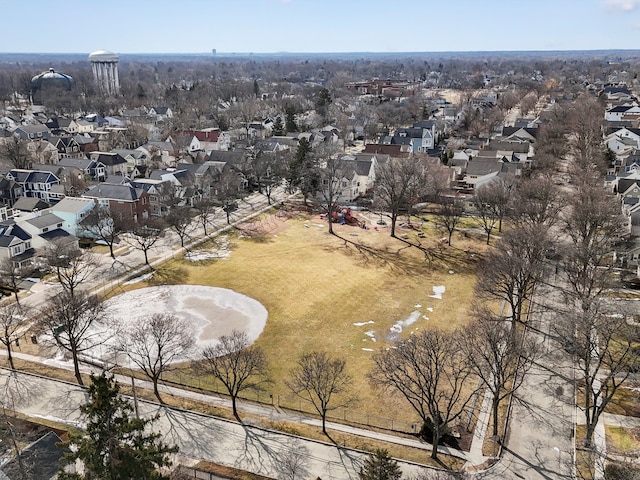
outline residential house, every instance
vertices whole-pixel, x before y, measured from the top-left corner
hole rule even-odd
[[[83,153],[78,142],[75,138],[71,136],[59,137],[53,137],[53,136],[49,138],[49,142],[57,148],[59,158],[77,158],[83,156]]]
[[[39,198],[49,203],[55,203],[64,197],[64,190],[61,185],[59,180],[52,172],[34,170],[20,169],[12,169],[6,175],[7,179],[13,180],[22,186],[23,192],[25,196]]]
[[[170,184],[173,188],[172,195],[177,199],[179,199],[181,204],[193,206],[195,202],[202,197],[202,192],[196,182],[195,176],[186,169],[167,169],[165,170],[155,170],[151,173],[149,178],[153,180],[161,180]]]
[[[170,107],[152,107],[148,110],[147,115],[157,122],[163,121],[167,119],[173,118],[173,113]]]
[[[63,220],[62,229],[77,237],[83,236],[82,228],[80,226],[81,222],[88,216],[96,204],[92,199],[77,197],[65,197],[48,210]]]
[[[364,149],[362,153],[377,154],[387,155],[391,157],[402,158],[408,158],[411,154],[406,146],[400,145],[367,144]]]
[[[640,106],[636,105],[617,105],[605,112],[605,120],[610,121],[622,121],[629,120],[629,117],[633,117],[635,119],[637,115],[640,115]]]
[[[21,268],[33,263],[33,259],[35,255],[35,250],[32,245],[32,235],[28,233],[16,224],[14,220],[12,219],[0,222],[0,260],[10,258],[14,266]]]
[[[136,223],[149,217],[151,210],[149,199],[149,194],[140,188],[137,188],[128,183],[120,184],[102,183],[93,187],[83,194],[82,197],[92,199],[100,205],[109,206],[112,215],[116,215],[121,219],[129,222]]]
[[[85,158],[66,158],[59,161],[58,165],[72,171],[76,171],[81,172],[83,181],[90,179],[100,181],[104,181],[107,176],[107,168],[101,161]]]
[[[21,450],[19,454],[21,459],[14,457],[10,459],[0,467],[0,478],[3,480],[21,480],[25,479],[24,472],[28,471],[27,480],[51,480],[58,478],[59,460],[66,453],[70,451],[68,447],[60,447],[62,440],[55,432],[50,431],[36,441],[30,444]],[[73,466],[69,471],[71,474],[75,469]]]
[[[181,157],[181,153],[175,143],[170,140],[164,141],[150,141],[136,149],[144,153],[147,157],[147,165],[156,165],[156,168],[169,167],[175,167],[177,159]]]
[[[64,240],[66,242],[71,242],[77,247],[78,242],[77,238],[62,228],[64,224],[62,219],[56,215],[47,211],[43,212],[37,212],[28,216],[21,216],[16,219],[16,224],[21,228],[32,236],[32,246],[37,250],[42,249],[48,246],[53,242]]]
[[[14,134],[17,134],[21,139],[26,140],[31,140],[46,139],[50,137],[51,133],[49,129],[46,125],[42,124],[36,124],[32,125],[20,125],[14,130]]]
[[[122,156],[117,153],[111,152],[102,152],[99,151],[90,153],[90,159],[99,162],[103,164],[107,175],[127,175],[127,161]]]
[[[57,148],[48,141],[44,139],[37,140],[31,141],[26,144],[27,149],[36,163],[56,164],[59,158],[59,153]]]
[[[225,151],[229,149],[231,142],[231,138],[227,132],[223,132],[216,128],[212,128],[208,129],[196,131],[192,130],[183,132],[183,133],[192,137],[187,150],[191,153],[199,151],[203,151],[207,152],[214,151]]]
[[[22,212],[32,212],[41,211],[46,209],[50,207],[50,204],[37,197],[27,197],[23,196],[18,199],[14,204],[13,209],[15,213]]]
[[[171,190],[170,185],[170,181],[160,179],[138,178],[131,181],[130,183],[134,188],[143,190],[149,195],[150,214],[154,216],[162,216],[168,214],[168,209],[166,203],[168,195]]]
[[[135,168],[139,166],[146,166],[148,158],[146,153],[142,150],[136,149],[137,150],[121,149],[115,149],[111,152],[117,154],[124,158],[127,163],[126,168],[127,175],[131,175]]]
[[[24,196],[24,190],[22,185],[11,178],[2,177],[0,180],[0,201],[3,206],[7,207],[12,208],[18,198]]]

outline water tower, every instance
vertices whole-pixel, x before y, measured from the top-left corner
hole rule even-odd
[[[92,68],[94,80],[104,94],[112,96],[118,94],[120,89],[118,73],[118,66],[119,56],[112,52],[105,50],[100,50],[90,54],[88,58],[92,65]]]

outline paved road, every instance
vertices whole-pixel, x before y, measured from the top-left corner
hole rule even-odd
[[[534,480],[573,479],[574,449],[573,435],[575,419],[573,375],[573,365],[571,357],[554,341],[550,340],[548,335],[530,331],[530,335],[537,336],[543,347],[543,353],[537,364],[530,370],[517,394],[520,400],[514,401],[502,459],[481,478],[519,479]],[[557,288],[546,287],[537,292],[536,300],[542,304],[537,306],[530,319],[531,324],[542,332],[548,332],[554,321],[554,314],[550,309],[562,302],[560,293]]]
[[[206,460],[277,478],[282,472],[282,468],[295,461],[302,463],[298,478],[313,478],[317,476],[337,480],[351,480],[357,478],[357,472],[367,454],[333,445],[301,438],[196,413],[161,406],[150,402],[139,401],[139,411],[142,416],[149,417],[157,414],[159,418],[154,428],[163,435],[164,440],[179,447],[181,456],[186,457],[192,461]],[[83,426],[78,407],[87,400],[85,391],[77,385],[50,379],[1,369],[0,374],[0,389],[3,403],[13,409],[32,417],[48,419],[70,425]],[[427,471],[423,467],[406,462],[399,462],[405,476],[414,476]]]

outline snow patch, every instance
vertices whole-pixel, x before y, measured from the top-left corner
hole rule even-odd
[[[421,313],[419,311],[415,311],[410,314],[408,318],[396,322],[390,329],[391,333],[400,334],[403,330],[417,321],[420,317]]]
[[[432,289],[434,293],[428,297],[432,298],[441,299],[442,299],[442,294],[446,291],[445,286],[439,285],[441,286],[433,286]]]
[[[376,322],[372,321],[368,321],[366,322],[357,322],[352,324],[355,326],[363,326],[369,324],[373,324]]]
[[[374,350],[375,349],[367,348],[362,348],[362,351],[366,351],[373,352]]]
[[[152,277],[154,272],[150,272],[132,279],[123,283],[123,285],[129,285],[145,281]]]

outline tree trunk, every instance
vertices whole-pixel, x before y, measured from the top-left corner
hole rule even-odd
[[[161,404],[165,404],[160,395],[158,387],[158,378],[153,378],[153,386],[154,394],[158,400]]]
[[[322,415],[322,432],[327,436],[329,436],[326,429],[326,412],[323,412]]]
[[[238,422],[242,423],[242,422],[237,410],[237,399],[235,395],[233,395],[231,396],[232,404],[232,411],[233,415],[236,419]]]
[[[114,260],[115,258],[113,247],[113,242],[109,242],[110,255]]]
[[[497,394],[495,394],[492,402],[493,424],[493,429],[492,433],[494,437],[498,437],[498,421],[499,403],[499,398]]]
[[[395,231],[396,227],[397,214],[393,213],[391,219],[391,237],[396,237]]]
[[[439,427],[434,425],[432,429],[432,447],[431,458],[433,459],[437,459],[437,449],[439,444],[440,438],[440,431]]]
[[[148,255],[148,250],[145,249],[144,251],[145,263],[148,267],[149,266]]]
[[[18,294],[18,288],[16,284],[14,287],[14,294],[15,300],[17,305],[20,306],[20,304]]]
[[[453,233],[453,230],[449,230],[448,241],[448,246],[451,246],[451,242]]]
[[[79,367],[79,361],[76,349],[72,349],[72,357],[74,368],[74,373],[79,385],[84,385]]]
[[[488,245],[490,244],[490,240],[491,234],[492,229],[491,229],[487,231],[487,237],[486,244]]]
[[[327,215],[328,221],[328,233],[333,235],[334,234],[333,229],[333,223],[331,214],[330,213]]]
[[[15,370],[15,367],[13,361],[11,343],[10,339],[6,339],[9,340],[5,345],[7,349],[7,353],[8,361],[12,370]]]

